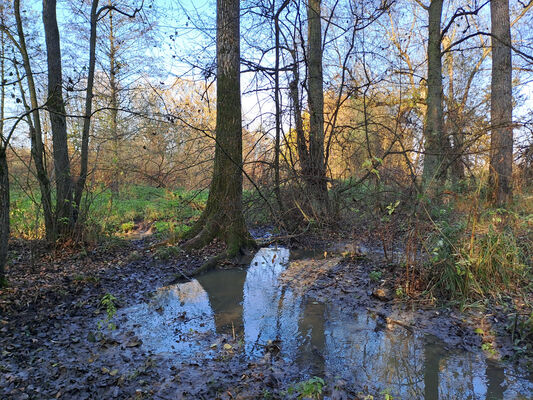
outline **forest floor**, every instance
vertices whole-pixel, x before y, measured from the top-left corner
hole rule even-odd
[[[291,364],[267,349],[263,357],[251,361],[244,356],[239,339],[226,334],[219,335],[214,357],[191,356],[179,361],[147,351],[136,336],[126,336],[119,340],[108,332],[106,313],[101,301],[109,294],[115,297],[114,305],[120,309],[147,301],[156,289],[167,285],[182,273],[189,273],[221,249],[215,244],[198,252],[167,254],[154,245],[154,237],[130,240],[107,240],[88,248],[67,247],[51,249],[35,242],[16,240],[11,243],[11,261],[8,272],[10,287],[0,290],[0,398],[15,399],[66,398],[70,399],[117,398],[201,399],[294,398],[301,394],[296,384],[307,377],[295,364]],[[532,300],[506,298],[507,306],[486,301],[462,312],[456,309],[439,307],[426,300],[411,300],[396,291],[398,281],[404,276],[401,267],[386,265],[379,252],[370,251],[363,257],[354,257],[353,253],[338,251],[339,258],[321,272],[304,282],[296,289],[319,301],[326,299],[342,304],[344,309],[367,309],[385,322],[406,330],[434,335],[452,348],[460,347],[478,351],[483,348],[488,357],[517,359],[511,340],[513,333],[513,315],[531,313]],[[339,382],[325,387],[330,399],[360,398],[354,389]],[[309,237],[289,246],[330,248],[341,240],[336,238],[325,244]],[[519,354],[522,363],[531,363],[531,355]],[[302,270],[295,269],[293,273],[302,275]]]

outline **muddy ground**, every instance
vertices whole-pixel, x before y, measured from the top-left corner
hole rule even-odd
[[[148,237],[139,240],[109,241],[86,248],[69,247],[53,249],[38,244],[21,241],[12,243],[9,270],[10,288],[0,290],[0,398],[4,399],[112,399],[211,399],[296,398],[297,393],[289,394],[288,389],[305,377],[305,372],[277,357],[275,349],[266,348],[264,356],[252,363],[243,356],[238,338],[219,334],[214,358],[206,359],[200,355],[179,362],[147,351],[137,337],[125,337],[119,342],[109,334],[101,299],[108,293],[116,297],[119,308],[144,302],[156,288],[167,285],[183,273],[188,274],[221,249],[217,244],[196,253],[164,252]],[[364,255],[340,250],[325,254],[324,269],[297,288],[312,298],[339,302],[347,309],[368,309],[388,324],[435,335],[450,346],[479,350],[484,343],[490,343],[490,356],[509,358],[527,364],[530,359],[512,348],[511,335],[516,340],[516,326],[513,333],[513,313],[528,313],[527,303],[508,298],[508,306],[485,304],[481,307],[468,309],[465,313],[449,308],[437,308],[427,300],[407,300],[394,291],[402,275],[401,267],[384,263],[378,251],[369,251]],[[327,395],[334,399],[363,398],[340,381],[326,387]],[[318,246],[313,240],[289,244],[293,247]],[[327,264],[333,256],[340,258]]]

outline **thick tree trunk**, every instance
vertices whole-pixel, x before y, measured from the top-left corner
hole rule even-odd
[[[56,14],[56,0],[43,0],[43,19],[47,54],[48,76],[48,96],[47,105],[50,115],[53,143],[54,166],[56,177],[56,227],[58,234],[63,235],[69,234],[72,230],[73,224],[73,200],[72,185],[68,147],[65,108],[62,93],[62,74],[60,40]]]
[[[74,198],[76,210],[79,214],[81,201],[86,182],[88,171],[89,137],[91,121],[93,92],[96,54],[95,55],[97,32],[97,12],[99,0],[93,0],[92,2],[90,22],[91,26],[90,35],[90,39],[89,62],[87,84],[85,104],[85,113],[83,125],[81,145],[80,164],[80,174],[76,185]]]
[[[432,183],[439,184],[443,183],[446,177],[446,159],[448,143],[444,133],[442,98],[442,68],[441,45],[441,19],[443,0],[431,0],[429,8],[429,23],[428,28],[429,32],[428,47],[428,63],[427,92],[426,103],[427,107],[425,119],[424,130],[425,145],[422,183],[424,188],[428,188]]]
[[[240,42],[239,21],[240,13],[239,0],[217,0],[217,105],[216,128],[216,144],[213,177],[206,207],[200,219],[192,229],[190,233],[193,237],[183,247],[188,248],[196,248],[204,246],[216,237],[224,240],[227,246],[227,255],[232,256],[238,253],[243,247],[247,247],[253,243],[246,228],[242,208],[242,131],[240,85]]]
[[[309,49],[308,68],[309,72],[308,83],[309,108],[310,116],[309,143],[310,166],[311,170],[307,180],[310,187],[310,191],[314,196],[317,203],[318,211],[322,215],[327,214],[328,206],[328,197],[326,171],[324,160],[324,106],[323,83],[322,54],[321,9],[321,0],[309,0],[307,9],[308,23],[308,45]]]
[[[9,182],[8,167],[5,148],[0,144],[0,287],[4,286],[6,282],[5,271],[5,265],[7,258],[9,237],[10,235],[10,205]]]
[[[56,237],[55,222],[52,207],[50,183],[46,167],[45,153],[42,138],[42,132],[38,99],[30,61],[26,46],[25,37],[20,11],[20,0],[14,0],[14,12],[16,20],[18,38],[18,46],[22,57],[30,98],[30,103],[32,112],[28,119],[30,130],[31,153],[35,166],[41,194],[41,202],[43,209],[46,237],[49,242],[55,241]]]
[[[491,202],[497,206],[503,206],[511,200],[512,196],[513,133],[512,120],[512,76],[511,43],[509,11],[509,5],[508,0],[493,0],[490,4],[491,9],[492,59],[491,106],[491,141],[490,170]]]

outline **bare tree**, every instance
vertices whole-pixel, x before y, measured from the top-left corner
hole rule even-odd
[[[217,105],[216,128],[216,144],[213,176],[206,208],[196,224],[191,230],[191,239],[185,244],[185,248],[194,248],[201,247],[209,243],[213,238],[218,237],[226,242],[227,254],[231,256],[235,255],[243,248],[249,246],[252,242],[245,225],[242,206],[242,125],[240,87],[240,34],[239,30],[240,10],[239,0],[217,0]]]
[[[309,0],[307,9],[308,23],[308,42],[309,52],[308,66],[309,70],[308,85],[309,107],[310,116],[309,141],[310,170],[307,179],[311,191],[314,195],[320,213],[323,214],[327,212],[328,206],[328,195],[326,173],[326,167],[324,161],[324,103],[323,80],[322,53],[321,4],[321,0]]]
[[[90,46],[89,53],[89,61],[87,83],[85,103],[85,111],[82,134],[80,161],[80,174],[76,184],[74,197],[76,209],[80,210],[81,199],[87,178],[88,172],[89,142],[89,135],[91,127],[91,121],[94,79],[95,75],[96,53],[97,25],[98,15],[98,8],[99,0],[93,0],[91,5],[90,22],[90,37],[89,42]]]
[[[47,240],[51,242],[55,240],[56,233],[55,228],[55,224],[51,199],[51,191],[50,180],[47,172],[45,155],[43,143],[43,134],[40,113],[40,109],[34,77],[29,55],[26,44],[26,39],[20,9],[20,0],[15,0],[13,4],[13,10],[16,23],[17,39],[12,35],[3,23],[2,28],[10,39],[20,54],[25,74],[25,78],[30,99],[28,104],[22,84],[22,79],[19,79],[19,86],[23,103],[27,112],[25,117],[29,127],[32,157],[35,164],[36,174],[40,189],[41,195],[41,202],[43,210],[46,236]]]
[[[509,202],[512,197],[513,132],[512,121],[512,71],[509,5],[508,0],[494,0],[490,2],[491,16],[492,66],[491,95],[491,139],[490,170],[491,200],[494,205],[501,206]]]
[[[56,229],[59,234],[68,234],[72,229],[74,220],[73,209],[73,191],[68,150],[65,106],[62,93],[62,70],[60,40],[56,12],[56,0],[43,0],[43,20],[47,53],[48,75],[48,92],[47,107],[50,115],[53,143],[54,166],[56,178]]]
[[[441,20],[443,0],[431,0],[428,9],[429,20],[428,27],[428,47],[427,52],[428,60],[426,110],[424,129],[425,147],[424,152],[423,185],[426,189],[433,181],[443,182],[445,178],[446,149],[448,144],[444,132],[442,100],[442,68],[441,45]]]
[[[2,29],[0,32],[0,113],[0,287],[4,286],[6,282],[4,268],[7,258],[10,230],[10,198],[9,173],[6,153],[8,141],[4,134],[5,87],[5,33]],[[0,11],[2,19],[4,19],[3,6]]]

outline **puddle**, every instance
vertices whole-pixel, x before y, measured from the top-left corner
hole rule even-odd
[[[118,317],[120,331],[132,331],[141,339],[145,348],[155,353],[170,353],[179,357],[199,356],[208,357],[215,352],[209,349],[219,333],[235,334],[243,338],[245,355],[250,359],[260,357],[269,341],[279,344],[280,355],[289,362],[294,362],[309,375],[324,376],[333,380],[344,379],[350,386],[372,393],[389,393],[394,398],[437,400],[448,399],[532,399],[533,379],[521,371],[513,370],[486,359],[482,354],[449,349],[436,338],[413,333],[397,325],[388,326],[384,320],[363,310],[353,310],[338,304],[313,302],[279,284],[279,277],[294,257],[287,249],[262,248],[254,257],[248,269],[216,270],[199,277],[191,282],[160,288],[150,302],[134,306],[120,311]]]
[[[133,331],[147,349],[155,353],[177,353],[189,356],[201,351],[215,330],[215,321],[209,298],[207,293],[197,280],[159,289],[150,302],[130,307],[118,313],[117,318],[120,322],[121,330]]]

